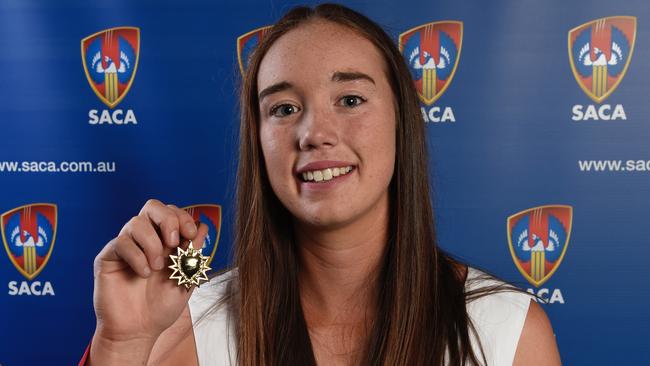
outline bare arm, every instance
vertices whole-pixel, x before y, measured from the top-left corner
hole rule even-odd
[[[549,320],[541,306],[534,301],[531,301],[522,332],[518,344],[513,362],[513,366],[552,366],[561,365],[561,361],[555,338],[552,327]]]
[[[169,328],[164,331],[157,340],[154,346],[149,359],[148,365],[154,366],[171,366],[175,365],[194,366],[198,365],[198,360],[189,306],[186,306],[178,320]]]

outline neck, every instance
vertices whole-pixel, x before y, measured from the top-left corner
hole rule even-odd
[[[302,305],[308,327],[314,327],[331,325],[354,324],[371,320],[374,316],[375,302],[377,291],[377,279],[387,241],[389,215],[387,201],[353,223],[334,229],[320,229],[303,225],[295,225],[296,238],[299,250],[300,266],[299,284]]]

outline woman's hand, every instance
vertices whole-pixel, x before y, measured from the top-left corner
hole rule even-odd
[[[158,336],[177,320],[188,303],[192,290],[188,291],[169,279],[171,271],[167,266],[171,265],[168,256],[179,244],[179,237],[191,239],[195,248],[201,248],[207,231],[207,227],[204,223],[197,228],[191,216],[183,210],[173,205],[165,205],[157,200],[148,200],[139,214],[126,223],[117,237],[112,240],[103,248],[94,261],[94,305],[97,321],[97,325],[91,351],[91,359],[94,366],[102,359],[120,359],[126,355],[131,362],[143,357],[145,361]],[[185,242],[181,246],[185,249],[189,243]]]

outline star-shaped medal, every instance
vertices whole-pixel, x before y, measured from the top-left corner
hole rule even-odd
[[[169,256],[173,263],[173,264],[167,267],[173,270],[173,272],[169,278],[173,280],[178,280],[177,286],[184,285],[188,292],[193,285],[200,286],[201,281],[205,282],[209,281],[206,272],[211,269],[207,264],[210,257],[202,255],[202,249],[195,249],[191,240],[190,239],[188,248],[184,251],[181,247],[177,247],[177,254],[175,255],[170,254]]]

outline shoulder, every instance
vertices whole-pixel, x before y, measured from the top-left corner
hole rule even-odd
[[[489,365],[512,365],[519,340],[522,334],[531,303],[532,296],[518,289],[475,268],[469,267],[465,284],[465,291],[467,298],[467,312],[475,331],[470,333],[472,338],[472,345],[476,353],[484,356]]]
[[[226,365],[223,363],[206,361],[205,350],[221,344],[221,339],[216,340],[209,338],[225,333],[221,331],[226,327],[227,322],[222,320],[226,311],[225,306],[219,306],[227,291],[228,283],[235,277],[235,273],[227,272],[214,277],[208,282],[194,289],[187,305],[175,323],[163,332],[156,342],[151,353],[148,364],[157,365],[206,365]]]
[[[232,269],[221,273],[213,277],[209,281],[194,289],[189,301],[189,305],[193,321],[197,321],[201,317],[213,315],[216,313],[228,310],[229,301],[227,301],[232,293],[233,286],[236,285],[238,274],[237,269]]]
[[[518,344],[513,363],[514,366],[523,365],[561,365],[561,362],[554,333],[550,322],[541,306],[535,302],[531,302],[520,338]]]
[[[509,319],[508,315],[512,312],[518,315],[523,316],[522,320],[522,327],[533,296],[516,287],[498,279],[480,270],[468,266],[465,284],[465,292],[467,296],[467,303],[468,313],[471,309],[473,315],[477,316],[484,315],[490,315],[486,320],[504,317]]]
[[[551,324],[543,309],[537,302],[533,301],[533,296],[518,289],[477,269],[468,267],[465,290],[468,297],[467,312],[475,327],[481,345],[489,365],[561,365],[559,353]],[[479,295],[482,291],[488,294]]]
[[[207,327],[214,329],[215,325],[227,321],[231,314],[233,309],[233,302],[236,296],[235,286],[236,286],[238,275],[236,268],[211,277],[210,281],[194,289],[188,304],[195,333],[197,329]]]
[[[234,364],[236,347],[235,330],[234,303],[237,299],[237,284],[238,274],[237,270],[233,269],[213,277],[210,281],[195,289],[188,303],[194,337],[196,351],[200,365],[227,365]]]

